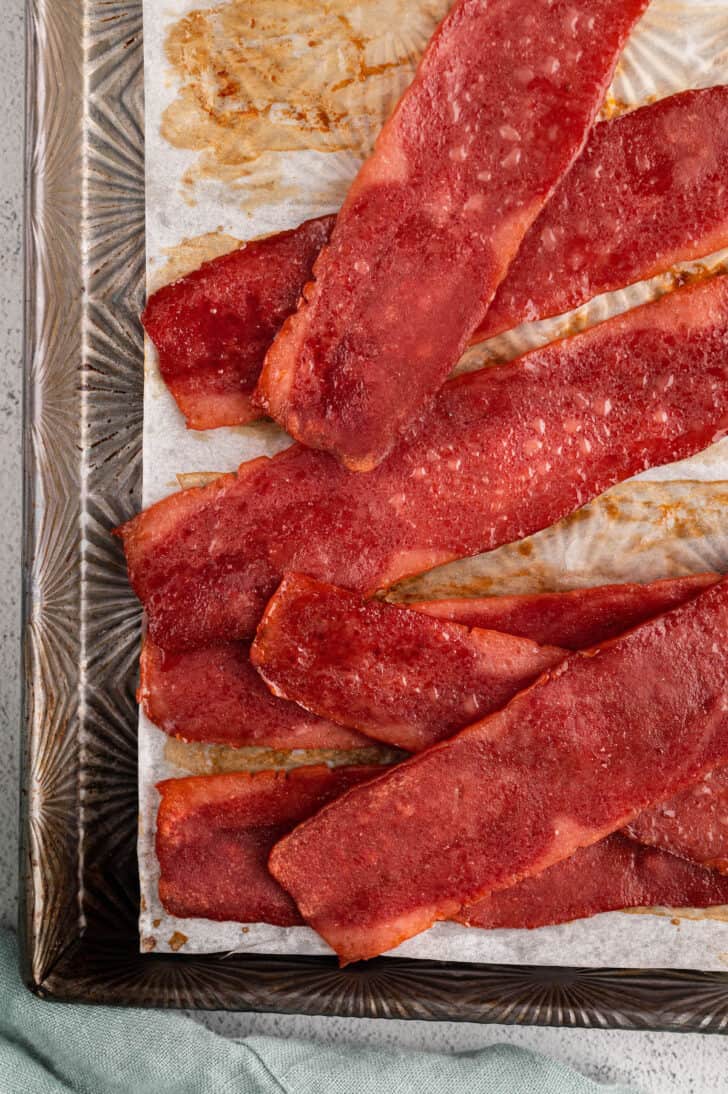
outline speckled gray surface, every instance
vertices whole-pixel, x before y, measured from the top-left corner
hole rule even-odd
[[[0,923],[14,923],[17,888],[17,773],[19,710],[19,557],[21,513],[20,418],[22,295],[21,223],[22,209],[22,74],[23,52],[22,21],[23,0],[2,0],[0,27],[0,97],[5,109],[0,135],[0,447],[0,494],[4,529],[0,542],[0,731],[4,736],[0,757]],[[727,1089],[728,1044],[723,1038],[600,1031],[534,1029],[343,1019],[298,1018],[287,1016],[210,1014],[198,1017],[215,1030],[230,1036],[264,1033],[332,1041],[446,1051],[469,1050],[500,1041],[523,1045],[561,1059],[599,1080],[630,1083],[637,1089],[652,1094],[713,1094]]]
[[[22,73],[23,51],[23,0],[2,0],[0,27],[0,96],[5,108],[0,134],[0,409],[0,510],[5,531],[0,549],[0,732],[3,736],[0,764],[0,917],[3,922],[14,921],[17,889],[17,824],[18,734],[20,711],[19,667],[21,494],[20,426],[22,306],[22,154],[24,98]]]

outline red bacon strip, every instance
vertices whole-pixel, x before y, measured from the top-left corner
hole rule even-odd
[[[295,704],[273,696],[251,664],[249,642],[220,642],[199,649],[166,653],[146,638],[141,654],[141,678],[138,699],[150,720],[167,734],[187,740],[219,743],[234,747],[355,749],[371,746],[372,740],[311,714]]]
[[[384,952],[441,919],[451,918],[494,891],[541,872],[630,822],[641,810],[672,795],[728,759],[728,663],[721,652],[728,623],[728,581],[723,581],[687,603],[588,653],[572,655],[500,711],[340,798],[284,839],[272,850],[270,871],[295,900],[303,916],[347,962]]]
[[[267,349],[284,320],[295,310],[303,286],[310,277],[315,257],[328,238],[335,218],[331,216],[309,221],[294,229],[262,239],[202,265],[199,269],[158,290],[150,298],[141,320],[158,351],[160,372],[185,417],[188,428],[199,430],[246,423],[261,415],[251,399]]]
[[[138,698],[149,718],[166,733],[190,741],[206,741],[238,747],[351,749],[371,746],[371,739],[304,710],[296,704],[273,696],[251,665],[248,642],[220,642],[189,651],[165,652],[146,638],[141,657],[141,681]],[[570,649],[594,645],[692,597],[720,577],[707,574],[640,585],[612,585],[563,593],[435,601],[412,606],[470,626],[512,633],[548,644],[544,638]],[[503,698],[504,703],[518,688],[518,681],[512,677],[512,667],[506,663],[503,684],[512,679],[513,686]],[[351,723],[349,702],[354,698],[352,690],[346,696],[344,720]],[[502,648],[511,649],[507,635],[486,636],[505,644]],[[392,674],[392,666],[377,664],[374,671]],[[452,729],[461,728],[472,716],[465,716]],[[449,690],[460,685],[453,679],[446,684]],[[401,649],[396,648],[395,659],[401,658]],[[371,648],[371,636],[363,647]],[[459,679],[460,665],[453,675]],[[356,660],[357,650],[349,650]],[[281,589],[274,599],[280,601]]]
[[[355,595],[296,574],[287,576],[268,605],[251,652],[252,661],[275,694],[342,725],[399,748],[416,753],[450,736],[463,726],[503,707],[516,693],[566,656],[566,650],[514,639],[508,631],[524,637],[554,638],[573,650],[593,646],[685,602],[722,580],[716,574],[705,574],[642,585],[613,585],[562,593],[440,601],[418,606],[433,613],[442,627],[423,626],[416,613],[381,601],[364,602]],[[626,830],[636,841],[653,845],[705,866],[728,870],[728,769],[716,772],[663,805],[642,812]],[[612,884],[614,907],[620,906],[620,889]],[[630,867],[634,894],[641,875]],[[462,619],[471,630],[450,622]],[[493,629],[481,630],[479,624],[493,624]],[[646,902],[635,896],[634,905]]]
[[[626,832],[642,843],[664,849],[702,865],[728,874],[728,767],[723,767],[706,775],[704,779],[670,800],[645,811],[628,825]]]
[[[276,841],[350,787],[372,778],[379,769],[364,767],[337,768],[313,767],[286,772],[277,771],[189,777],[159,783],[160,796],[156,844],[161,874],[159,888],[161,901],[170,914],[249,923],[264,922],[290,927],[304,922],[290,897],[267,870],[267,858]],[[534,927],[561,922],[624,907],[657,905],[706,907],[728,902],[728,879],[658,850],[643,847],[616,833],[535,877],[493,895],[468,909],[459,919],[468,925],[482,927]]]
[[[374,591],[412,573],[522,537],[554,522],[630,474],[692,454],[722,435],[728,426],[728,278],[717,278],[679,291],[506,365],[461,376],[446,384],[428,411],[410,428],[390,458],[366,476],[349,474],[329,455],[294,446],[270,459],[256,459],[205,487],[180,492],[150,508],[121,528],[132,585],[147,609],[151,639],[164,648],[187,648],[220,639],[251,637],[269,598],[287,569],[362,592]]]
[[[406,607],[467,626],[500,631],[530,639],[542,645],[552,645],[571,650],[585,649],[614,637],[651,618],[681,604],[722,579],[719,574],[705,573],[643,584],[624,583],[591,587],[564,592],[552,592],[524,595],[450,598],[410,603]]]
[[[462,727],[504,706],[514,695],[564,658],[565,651],[494,631],[471,629],[379,601],[366,601],[345,590],[293,574],[287,576],[268,605],[251,650],[251,660],[276,695],[294,702],[315,713],[407,751],[420,751],[449,736]]]
[[[701,257],[728,245],[728,204],[725,180],[728,174],[728,86],[719,86],[675,95],[593,128],[586,148],[526,236],[477,333],[482,340],[525,321],[561,314],[604,292],[618,289],[666,270],[673,264]]]
[[[584,848],[536,876],[530,877],[509,888],[492,893],[483,900],[465,909],[456,919],[468,926],[484,928],[534,928],[567,922],[605,912],[635,907],[704,908],[728,903],[728,878],[650,847],[644,847],[620,834],[616,833],[599,842]]]
[[[326,766],[301,767],[289,772],[277,771],[198,776],[167,780],[157,784],[161,797],[157,822],[156,851],[160,866],[159,896],[166,911],[179,917],[198,916],[210,919],[270,923],[288,927],[303,922],[293,902],[267,871],[266,863],[272,845],[295,825],[311,816],[331,799],[378,772],[378,767],[327,768]]]
[[[580,152],[600,106],[625,40],[648,0],[562,0],[546,5],[539,0],[458,0],[429,43],[413,81],[380,134],[373,153],[353,183],[297,312],[286,322],[267,354],[257,391],[267,411],[299,441],[331,452],[352,470],[371,470],[392,450],[396,440],[446,378],[479,325],[526,232]]]
[[[594,127],[584,150],[528,232],[472,341],[478,341],[527,320],[559,314],[602,292],[617,289],[728,245],[728,211],[724,180],[728,174],[728,88],[719,86],[680,93]],[[192,429],[245,423],[257,414],[249,402],[265,354],[278,326],[292,311],[311,275],[316,245],[327,243],[336,218],[328,215],[216,259],[152,295],[142,320],[158,349],[162,374]]]

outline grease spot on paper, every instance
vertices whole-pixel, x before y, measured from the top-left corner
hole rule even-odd
[[[165,760],[182,771],[192,774],[215,774],[273,769],[290,769],[300,766],[322,764],[333,766],[356,764],[368,765],[392,763],[403,758],[404,754],[398,750],[375,747],[343,751],[329,749],[285,751],[252,747],[240,748],[196,742],[187,742],[174,738],[170,738],[165,742],[164,751]]]
[[[171,247],[161,248],[164,258],[159,264],[149,263],[148,276],[148,293],[151,294],[163,286],[189,274],[206,262],[238,249],[242,244],[241,240],[221,230],[217,230],[182,239],[179,243]]]
[[[233,0],[187,13],[169,28],[165,52],[180,89],[162,116],[161,133],[175,147],[197,152],[196,160],[181,181],[191,194],[200,179],[212,178],[233,186],[244,184],[247,207],[295,197],[296,184],[290,182],[290,168],[278,154],[302,151],[348,153],[352,158],[351,177],[358,162],[370,152],[380,128],[410,81],[428,40],[449,6],[448,0],[367,0],[352,7],[348,0]]]
[[[484,554],[450,563],[418,576],[406,579],[388,591],[387,599],[405,603],[422,599],[534,593],[629,581],[646,582],[660,578],[712,570],[728,571],[728,546],[725,539],[725,516],[728,506],[728,482],[683,480],[658,482],[632,481],[614,488],[561,521],[528,538]]]

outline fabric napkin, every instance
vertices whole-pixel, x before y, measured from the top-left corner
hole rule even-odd
[[[475,1052],[448,1055],[340,1045],[336,1046],[258,1036],[241,1041],[229,1040],[212,1033],[190,1019],[167,1012],[89,1006],[41,1001],[29,993],[19,978],[16,939],[8,932],[0,932],[0,1094],[287,1094],[514,1094],[635,1094],[626,1088],[598,1084],[544,1056],[501,1044]]]

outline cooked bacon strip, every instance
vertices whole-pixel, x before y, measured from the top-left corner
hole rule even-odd
[[[264,922],[290,927],[304,922],[291,898],[266,869],[269,852],[279,839],[346,790],[377,775],[378,768],[356,767],[332,769],[321,766],[292,770],[189,777],[161,782],[156,847],[161,872],[159,890],[163,905],[170,914],[249,923]],[[624,907],[657,905],[705,907],[728,902],[728,879],[658,850],[643,847],[617,833],[537,876],[493,895],[462,913],[461,922],[478,927],[538,927]]]
[[[285,749],[358,749],[371,747],[373,741],[357,733],[312,715],[297,705],[273,696],[250,663],[249,642],[219,642],[199,649],[179,652],[164,652],[147,638],[144,643],[141,658],[141,677],[138,699],[150,720],[169,735],[192,741],[219,743],[234,747],[250,746]]]
[[[534,644],[526,639],[550,637],[571,650],[593,646],[687,601],[721,580],[717,574],[703,574],[644,585],[610,585],[566,593],[438,601],[418,605],[436,616],[438,627],[417,619],[418,613],[379,601],[364,602],[354,594],[298,575],[287,575],[268,606],[251,651],[252,661],[275,694],[325,718],[407,751],[418,752],[505,705],[519,691],[566,656],[566,649]],[[646,810],[627,828],[631,837],[709,867],[728,868],[728,769],[716,772],[663,805]],[[511,634],[524,636],[522,646]]]
[[[161,797],[157,822],[156,851],[160,866],[159,896],[165,909],[172,915],[247,922],[261,922],[289,926],[303,922],[293,902],[269,874],[266,865],[271,847],[283,835],[339,794],[377,773],[377,767],[350,767],[330,769],[324,766],[299,767],[291,772],[275,771],[198,776],[167,780],[157,784]]]
[[[409,751],[420,751],[501,707],[544,671],[562,661],[566,651],[495,631],[468,628],[376,600],[365,601],[348,591],[292,573],[286,577],[267,607],[251,650],[251,660],[276,695],[341,724],[359,730],[376,739]]]
[[[480,339],[490,337],[523,321],[561,314],[599,294],[623,287],[666,270],[675,263],[699,258],[728,245],[728,86],[683,92],[593,128],[586,148],[526,236],[477,333]]]
[[[448,598],[410,603],[406,607],[468,626],[500,631],[530,639],[542,645],[553,645],[572,650],[585,649],[614,637],[643,622],[685,602],[721,579],[719,574],[706,573],[678,578],[658,580],[647,584],[614,584],[577,589],[572,591],[506,596]]]
[[[728,621],[728,579],[681,606],[585,654],[574,653],[499,712],[396,767],[364,787],[353,789],[284,839],[273,849],[268,868],[295,900],[303,916],[347,962],[379,954],[493,892],[542,871],[630,822],[641,810],[672,795],[728,759],[728,662],[721,651]]]
[[[527,233],[472,342],[480,340],[525,321],[561,313],[604,291],[617,289],[728,245],[728,209],[724,180],[728,174],[728,87],[719,86],[683,92],[593,127],[584,150]],[[311,274],[316,247],[327,243],[336,218],[328,215],[216,259],[152,295],[142,318],[159,351],[162,374],[193,429],[246,423],[255,413],[249,400],[266,351],[281,322],[292,312]]]
[[[329,450],[352,470],[371,470],[391,451],[398,437],[445,380],[481,321],[524,236],[585,143],[629,31],[647,6],[647,0],[575,0],[546,4],[537,0],[457,0],[428,45],[414,79],[379,136],[373,154],[359,172],[340,211],[329,244],[321,251],[299,309],[284,325],[266,356],[258,388],[263,405],[294,437],[312,447]]]
[[[149,718],[168,734],[189,741],[222,743],[235,747],[359,749],[371,746],[372,739],[310,713],[295,703],[273,697],[251,664],[249,642],[219,642],[185,652],[164,652],[147,638],[142,649],[139,700]],[[593,645],[689,598],[718,579],[717,574],[693,577],[655,582],[649,585],[613,585],[560,594],[543,594],[533,597],[494,597],[466,600],[435,601],[413,607],[476,626],[479,617],[489,630],[509,630],[526,638],[548,632],[566,648]],[[518,690],[519,680],[510,664],[490,667],[495,693],[507,687],[503,703]],[[484,648],[494,653],[499,643],[504,651],[514,648],[507,635],[484,636]],[[354,690],[347,692],[343,721],[352,725],[350,704],[354,698]],[[483,710],[470,708],[453,729],[460,728]],[[551,662],[547,652],[525,660]],[[393,667],[377,664],[378,673],[393,673]],[[450,680],[447,684],[448,692],[463,685]],[[544,665],[531,664],[533,677]],[[390,726],[386,739],[390,739],[394,728]],[[393,652],[401,659],[401,648]],[[351,651],[352,659],[362,652]]]
[[[519,538],[547,526],[630,474],[695,453],[728,429],[728,278],[722,277],[681,290],[509,364],[461,376],[449,382],[388,460],[366,476],[348,473],[329,455],[294,445],[273,458],[254,460],[203,488],[189,489],[164,500],[121,527],[132,585],[147,609],[150,635],[162,648],[182,648],[253,634],[264,607],[287,569],[362,592],[371,592],[409,574]]]
[[[643,812],[626,827],[628,834],[642,843],[662,849],[728,875],[728,767],[722,767],[706,775],[704,779],[685,790],[675,797]]]
[[[158,352],[160,372],[185,417],[188,428],[201,430],[228,425],[243,424],[261,416],[251,399],[267,349],[284,320],[295,310],[302,288],[310,276],[315,257],[328,238],[335,218],[331,216],[309,221],[296,228],[256,241],[202,265],[199,269],[158,290],[150,298],[141,319]]]
[[[728,903],[728,878],[667,853],[643,846],[616,832],[602,841],[576,851],[571,857],[552,866],[540,874],[526,879],[507,889],[497,891],[463,911],[457,918],[467,926],[483,928],[531,928],[563,923],[605,912],[635,907],[704,908]]]

